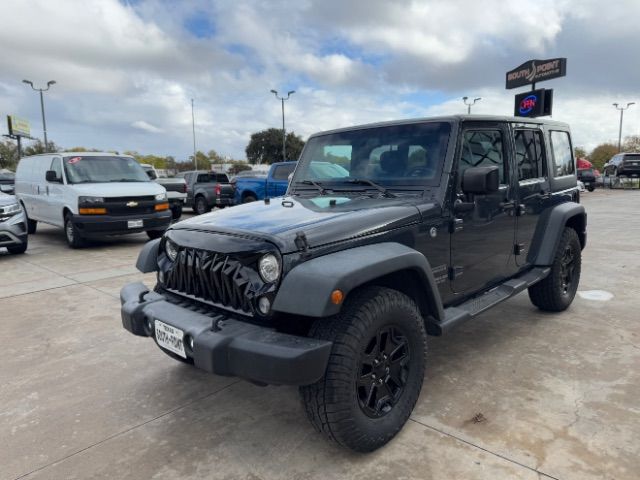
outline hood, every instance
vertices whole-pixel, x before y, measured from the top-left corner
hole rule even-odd
[[[276,244],[283,253],[289,253],[298,249],[295,244],[296,234],[303,231],[310,249],[328,244],[385,231],[418,222],[420,215],[418,208],[407,199],[354,197],[321,196],[313,198],[290,197],[271,199],[268,203],[261,201],[244,204],[229,209],[219,210],[186,220],[174,225],[173,229],[189,229],[234,234],[266,239]]]
[[[106,197],[130,197],[155,195],[167,192],[165,188],[154,182],[115,182],[111,183],[74,184],[70,185],[78,195]]]
[[[17,203],[17,201],[16,197],[12,195],[8,195],[0,192],[0,206],[5,206]]]

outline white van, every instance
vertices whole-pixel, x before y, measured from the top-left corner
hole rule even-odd
[[[146,231],[150,238],[159,238],[171,223],[171,214],[165,188],[151,181],[140,165],[133,157],[101,152],[60,152],[22,158],[18,165],[15,181],[15,194],[23,206],[28,218],[28,230],[31,235],[36,232],[37,221],[64,228],[68,244],[73,248],[82,247],[86,238]]]

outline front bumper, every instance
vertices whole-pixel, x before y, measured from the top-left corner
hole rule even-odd
[[[132,283],[125,286],[120,292],[122,321],[124,328],[136,335],[155,338],[154,323],[156,319],[181,330],[193,339],[193,348],[186,351],[195,366],[208,372],[225,376],[234,376],[263,384],[306,385],[316,382],[324,375],[331,347],[331,342],[277,332],[273,329],[252,324],[226,313],[206,314],[171,303],[165,296],[151,291],[143,283]]]
[[[165,230],[170,226],[172,215],[170,209],[161,212],[121,216],[99,215],[73,215],[72,221],[79,230],[82,236],[88,238],[109,235],[116,235],[132,233],[137,233],[150,230]],[[142,220],[144,225],[140,228],[128,228],[128,220]]]
[[[27,242],[27,230],[26,219],[24,213],[20,213],[0,222],[0,247],[17,246]]]

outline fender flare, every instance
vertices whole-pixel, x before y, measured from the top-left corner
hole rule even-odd
[[[150,273],[158,270],[158,265],[157,260],[159,252],[159,246],[162,238],[157,238],[146,243],[140,252],[136,264],[136,268],[143,273]]]
[[[565,226],[569,225],[577,231],[580,242],[583,250],[586,245],[586,234],[587,216],[584,206],[580,204],[572,202],[567,202],[555,206],[543,212],[539,221],[533,238],[528,260],[534,265],[539,266],[551,266]]]
[[[347,297],[352,290],[366,283],[389,274],[406,270],[411,270],[417,274],[421,282],[420,289],[431,315],[436,321],[444,318],[442,303],[430,264],[423,254],[402,244],[388,242],[357,247],[329,254],[301,263],[285,275],[273,304],[273,310],[284,313],[314,317],[324,317],[337,314],[342,306],[333,304],[330,299],[331,293],[338,288]]]

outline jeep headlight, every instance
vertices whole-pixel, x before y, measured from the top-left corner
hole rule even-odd
[[[266,282],[269,283],[274,283],[279,279],[280,275],[280,261],[274,254],[268,253],[261,257],[258,263],[260,277]]]
[[[165,252],[168,258],[173,262],[175,261],[178,255],[178,247],[174,242],[167,238],[165,242]]]
[[[91,196],[79,196],[78,199],[79,204],[89,204],[100,203],[104,203],[104,199],[103,197]]]
[[[155,200],[158,201],[166,201],[167,199],[167,195],[166,193],[163,193],[155,195]]]

